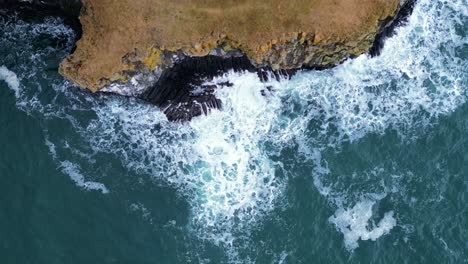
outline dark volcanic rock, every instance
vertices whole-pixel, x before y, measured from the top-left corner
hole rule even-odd
[[[209,113],[211,109],[221,109],[222,103],[214,94],[215,90],[220,87],[228,88],[233,85],[230,83],[220,83],[213,85],[203,85],[205,81],[226,72],[232,70],[236,72],[245,71],[256,72],[262,81],[266,81],[270,78],[278,78],[291,76],[297,71],[293,70],[287,70],[273,71],[267,68],[256,68],[246,56],[224,58],[216,56],[208,56],[204,57],[187,57],[173,66],[170,70],[164,72],[156,84],[145,91],[140,97],[142,99],[160,107],[170,121],[190,121],[193,117]]]
[[[202,86],[203,82],[208,79],[230,70],[238,71],[245,70],[254,71],[256,70],[247,57],[239,57],[223,58],[215,56],[208,56],[204,57],[187,57],[175,65],[161,76],[156,84],[148,89],[141,96],[142,99],[161,107],[169,120],[176,121],[190,121],[192,117],[208,113],[213,108],[221,108],[221,101],[215,97],[214,92],[217,86]],[[224,85],[229,87],[229,84]]]

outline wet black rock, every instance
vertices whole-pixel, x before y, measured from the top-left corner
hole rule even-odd
[[[140,97],[142,99],[160,107],[170,121],[190,121],[193,117],[207,114],[213,109],[222,109],[222,102],[215,95],[215,89],[229,89],[233,84],[226,82],[212,84],[206,84],[206,81],[225,72],[232,71],[236,72],[243,71],[256,72],[262,81],[266,81],[271,78],[278,78],[291,76],[297,71],[289,70],[273,71],[267,68],[256,68],[246,56],[225,58],[216,56],[208,56],[204,57],[188,57],[177,63],[169,70],[165,71],[156,84],[146,90]]]
[[[381,51],[384,46],[385,40],[390,37],[394,34],[396,28],[400,26],[406,22],[411,14],[417,1],[418,0],[405,0],[399,9],[395,17],[390,17],[384,21],[381,22],[381,29],[377,35],[374,41],[373,45],[369,51],[369,54],[374,57],[380,55]]]
[[[221,109],[221,101],[215,97],[214,92],[218,86],[224,86],[228,88],[229,84],[208,85],[202,85],[207,80],[230,70],[237,71],[245,70],[254,71],[255,67],[250,62],[246,56],[225,58],[214,56],[207,56],[205,57],[187,57],[173,66],[171,70],[165,71],[156,84],[145,91],[141,96],[142,99],[160,107],[171,121],[189,121],[195,116],[206,114],[213,108]]]

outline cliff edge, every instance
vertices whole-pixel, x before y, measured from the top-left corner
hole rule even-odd
[[[295,69],[303,67],[322,68],[331,67],[347,59],[369,51],[377,35],[388,19],[395,16],[400,4],[400,0],[260,0],[253,1],[243,0],[138,0],[82,0],[82,7],[80,17],[83,33],[82,38],[78,41],[76,50],[61,63],[60,71],[63,75],[77,84],[94,92],[101,90],[127,95],[139,95],[147,88],[155,85],[164,74],[186,58],[213,56],[221,58],[239,58],[245,55],[254,67],[267,67],[274,70],[283,69]]]

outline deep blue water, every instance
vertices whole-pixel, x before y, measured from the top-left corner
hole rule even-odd
[[[137,100],[110,95],[98,95],[79,90],[57,73],[58,64],[71,50],[75,33],[57,17],[25,21],[12,14],[0,17],[0,263],[464,263],[468,262],[468,136],[468,36],[468,2],[464,0],[419,0],[411,17],[386,43],[381,55],[373,58],[363,55],[331,70],[301,72],[291,79],[263,83],[252,73],[229,73],[207,81],[215,84],[230,81],[234,87],[219,88],[217,96],[224,101],[224,109],[184,124],[170,123],[157,108]],[[261,95],[266,86],[274,87],[268,95]]]

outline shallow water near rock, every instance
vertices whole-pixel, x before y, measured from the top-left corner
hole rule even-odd
[[[228,73],[206,81],[208,85],[218,85],[216,96],[223,101],[223,109],[184,123],[169,122],[158,108],[138,100],[109,95],[94,95],[77,89],[57,73],[58,63],[72,50],[74,34],[58,17],[26,22],[13,15],[0,15],[0,180],[0,258],[2,263],[356,263],[463,263],[468,261],[468,138],[468,107],[466,103],[468,84],[468,2],[464,0],[420,0],[408,21],[386,43],[381,55],[373,58],[362,56],[330,70],[300,72],[290,80],[261,82],[255,73]]]

